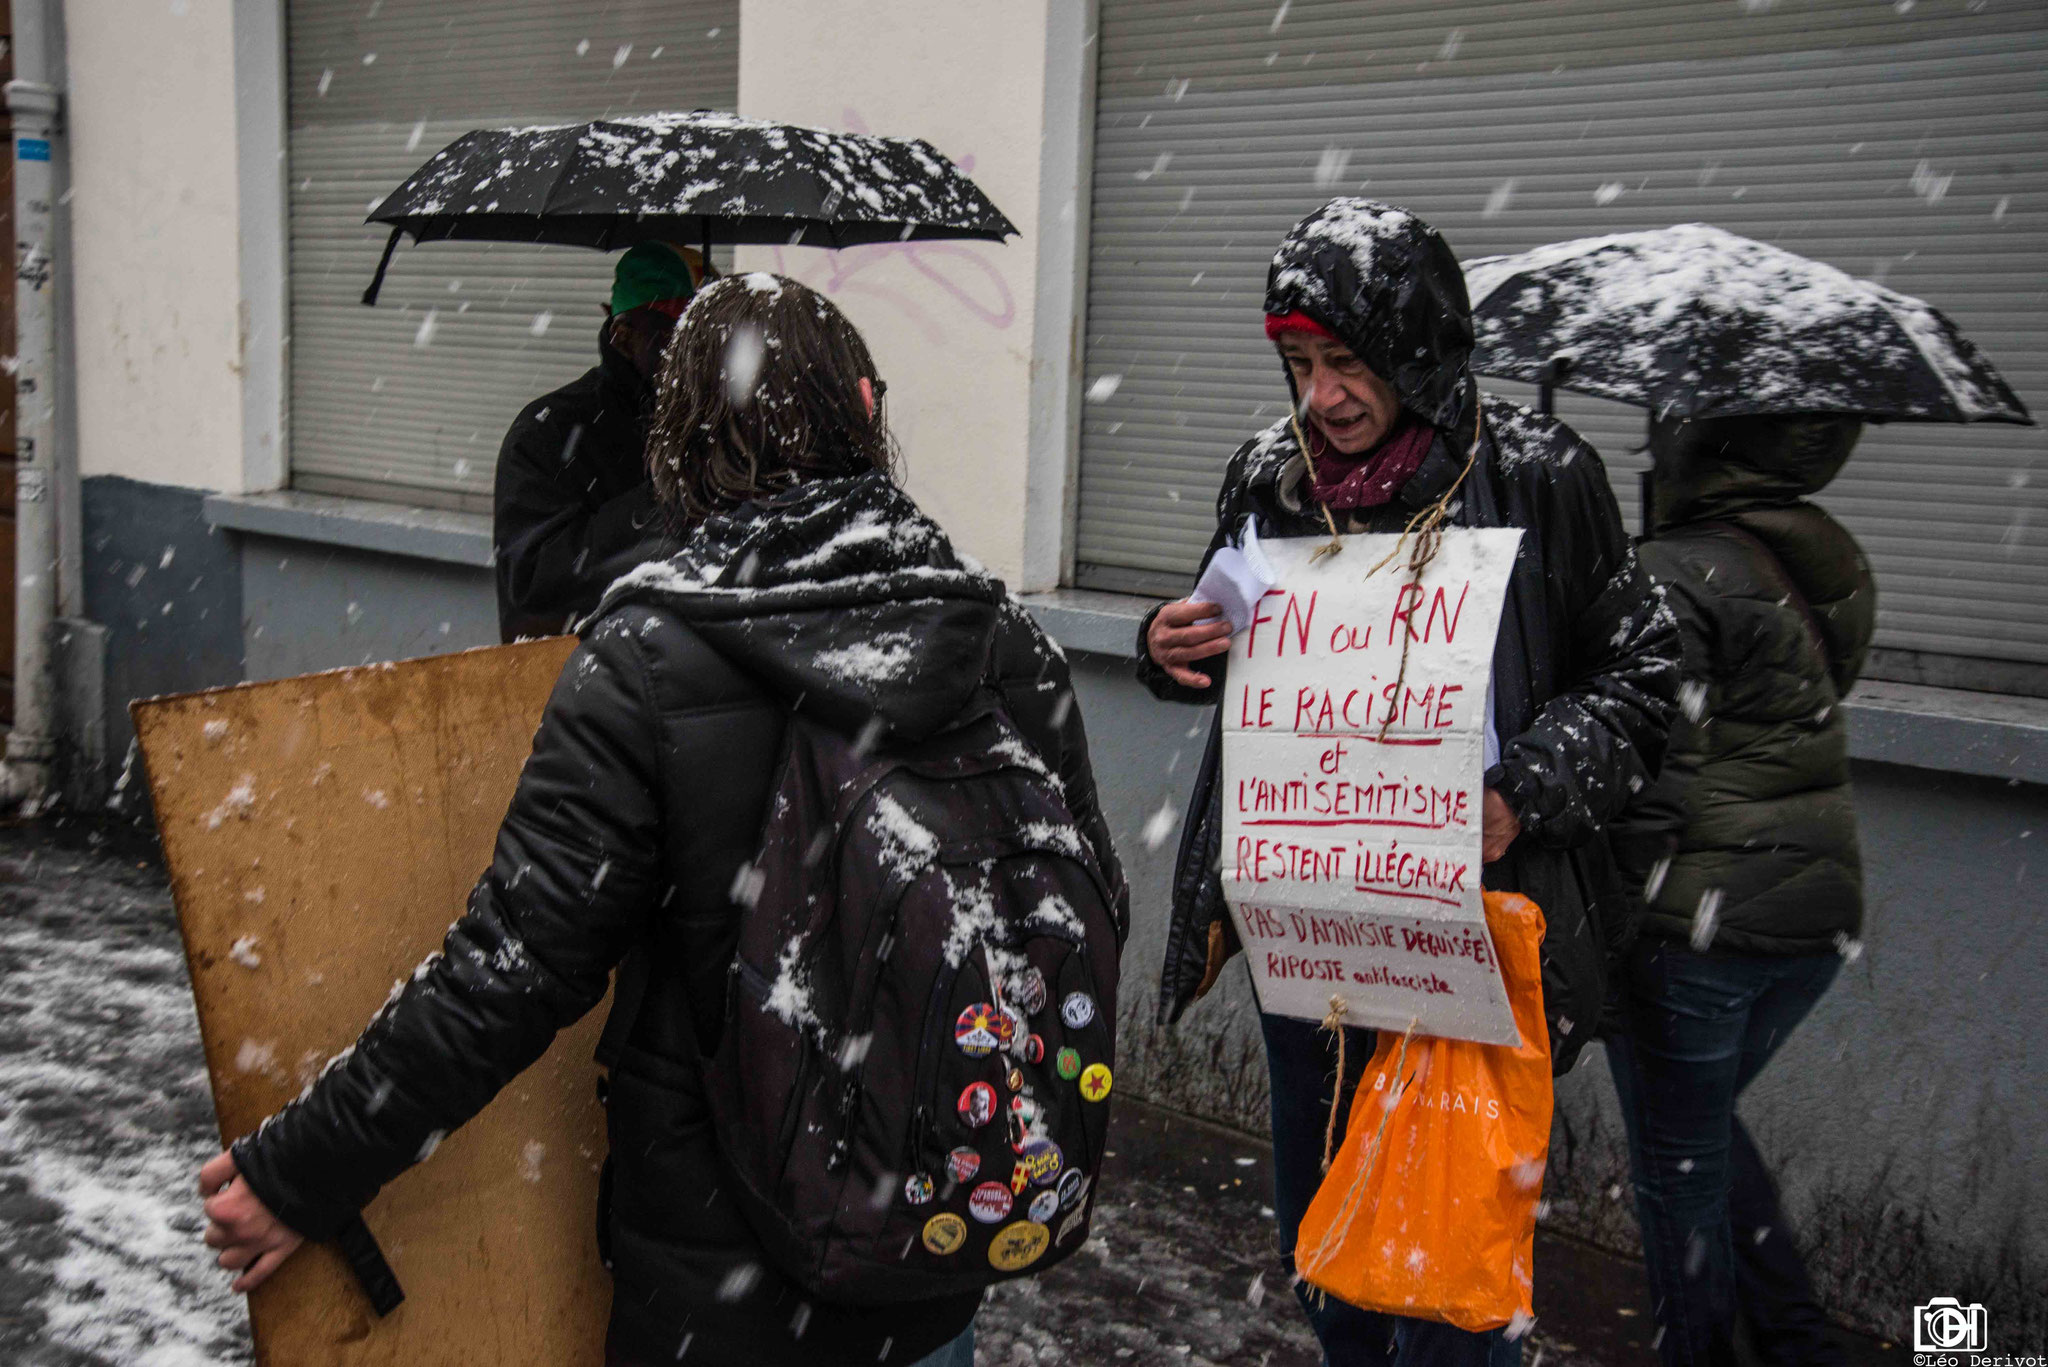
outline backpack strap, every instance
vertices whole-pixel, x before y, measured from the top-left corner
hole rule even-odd
[[[651,975],[651,937],[634,946],[620,962],[615,981],[613,1003],[595,1051],[595,1061],[607,1069],[615,1068],[618,1057],[626,1045],[644,1003]]]

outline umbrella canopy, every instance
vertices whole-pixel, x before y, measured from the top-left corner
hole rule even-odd
[[[1748,414],[1839,413],[1886,420],[2032,423],[2014,391],[1947,317],[1926,303],[1793,253],[1701,223],[1552,244],[1521,254],[1474,259],[1464,267],[1478,336],[1471,367],[1479,373],[1564,388],[1650,408],[1659,417],[1713,418]]]
[[[379,204],[366,220],[394,227],[384,263],[403,232],[420,241],[463,239],[564,244],[612,250],[651,240],[846,246],[917,239],[1002,239],[1018,231],[970,179],[927,142],[779,124],[702,110],[602,120],[586,124],[470,132],[440,151]]]

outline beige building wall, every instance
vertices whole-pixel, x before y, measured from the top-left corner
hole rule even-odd
[[[282,482],[276,376],[280,371],[281,321],[245,295],[245,196],[279,183],[274,155],[252,186],[241,165],[248,129],[238,127],[238,104],[263,115],[262,91],[238,80],[238,31],[261,73],[264,41],[275,38],[277,1],[185,0],[181,3],[69,0],[65,7],[70,57],[65,105],[72,173],[73,270],[79,463],[83,476],[116,475],[159,484],[237,492]],[[250,252],[277,254],[280,244],[258,233]]]
[[[965,169],[1021,231],[1006,243],[907,243],[829,252],[802,247],[741,249],[743,268],[780,270],[828,293],[860,327],[877,356],[912,492],[967,550],[1021,591],[1054,587],[1064,570],[1075,424],[1087,135],[1091,96],[1093,6],[1070,0],[911,0],[850,4],[840,0],[742,0],[738,112],[779,121],[924,138]]]

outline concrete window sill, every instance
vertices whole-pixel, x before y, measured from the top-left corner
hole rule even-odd
[[[1880,681],[1864,681],[1847,698],[1850,754],[1855,759],[2032,783],[2048,783],[2048,700]],[[1159,599],[1098,591],[1066,589],[1020,596],[1037,621],[1063,648],[1128,660],[1135,658],[1137,625]]]
[[[475,567],[489,567],[493,562],[491,519],[485,515],[414,507],[296,491],[242,495],[216,494],[205,498],[202,511],[210,525],[240,532]]]

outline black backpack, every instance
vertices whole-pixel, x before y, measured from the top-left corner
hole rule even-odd
[[[705,1065],[709,1104],[742,1207],[777,1267],[820,1297],[849,1304],[911,1303],[1046,1269],[1084,1245],[1106,1138],[1114,1056],[1118,948],[1111,891],[1052,774],[988,694],[953,726],[913,746],[873,745],[797,715],[791,721],[756,863],[741,872],[744,912],[720,1043]]]

